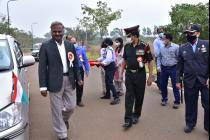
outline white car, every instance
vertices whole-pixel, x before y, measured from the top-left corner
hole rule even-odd
[[[12,36],[0,34],[0,140],[29,140],[29,120],[28,116],[29,112],[29,103],[23,102],[21,101],[25,98],[20,98],[21,100],[17,100],[19,96],[20,91],[26,93],[20,95],[26,95],[25,100],[29,95],[29,84],[27,78],[25,74],[26,70],[26,67],[34,64],[35,60],[33,56],[24,56],[21,50],[20,45]]]
[[[35,58],[35,61],[39,61],[39,51],[42,44],[43,43],[37,43],[35,44],[34,44],[31,55]]]

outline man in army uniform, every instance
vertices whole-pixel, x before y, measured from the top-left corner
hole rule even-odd
[[[139,26],[135,26],[133,27],[124,29],[128,38],[127,39],[127,44],[125,45],[123,59],[124,57],[123,69],[126,69],[125,83],[126,87],[125,108],[125,124],[122,126],[125,128],[130,128],[133,124],[137,124],[141,115],[141,113],[144,97],[146,81],[146,75],[145,64],[148,63],[149,75],[147,82],[148,87],[152,84],[152,72],[153,68],[152,61],[153,60],[149,45],[139,40]],[[133,110],[134,107],[134,112]]]

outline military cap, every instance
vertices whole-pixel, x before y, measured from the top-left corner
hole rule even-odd
[[[134,35],[139,34],[139,25],[136,25],[136,26],[128,28],[125,28],[124,30],[126,34],[126,36]]]
[[[188,33],[201,32],[201,25],[197,24],[192,24],[188,29],[184,31],[184,33]]]

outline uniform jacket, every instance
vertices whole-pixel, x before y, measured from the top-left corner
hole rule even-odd
[[[190,88],[192,88],[195,84],[196,80],[200,80],[199,81],[202,85],[206,85],[206,82],[209,77],[209,41],[203,40],[198,39],[198,40],[195,53],[193,52],[192,45],[189,43],[186,44],[181,47],[180,46],[179,52],[177,68],[177,81],[180,82],[180,78],[183,74],[184,76],[184,85]]]
[[[39,71],[39,81],[40,87],[47,87],[47,90],[51,92],[58,92],[61,90],[63,82],[63,66],[61,58],[56,42],[52,39],[43,43],[42,44],[40,51]],[[69,43],[68,41],[64,41],[64,43],[66,51],[66,55],[69,77],[69,79],[72,85],[73,89],[75,89],[75,82],[81,80],[81,78],[79,68],[78,59],[76,59],[76,52],[73,44]],[[68,55],[69,52],[72,52],[74,55],[73,67],[70,67],[70,62],[67,55]]]

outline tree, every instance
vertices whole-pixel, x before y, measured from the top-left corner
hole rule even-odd
[[[172,9],[170,13],[171,21],[172,23],[166,26],[166,31],[172,33],[172,34],[174,37],[174,41],[178,43],[182,43],[186,42],[185,40],[185,36],[183,35],[183,31],[190,27],[191,24],[193,23],[197,23],[201,25],[202,27],[201,38],[204,39],[209,39],[209,3],[204,4],[200,3],[195,5],[193,4],[177,4],[174,6],[172,6]]]
[[[148,26],[146,29],[147,31],[146,32],[148,36],[152,35],[152,32],[150,28]]]
[[[7,22],[5,17],[3,15],[0,20],[0,34],[7,34],[8,32],[8,22]],[[16,28],[11,28],[10,26],[10,34],[14,36]]]
[[[47,32],[49,33],[45,33],[44,36],[45,38],[50,39],[51,37],[51,32]]]
[[[110,25],[111,22],[120,18],[121,18],[121,14],[122,10],[118,10],[114,12],[112,12],[112,9],[108,7],[107,3],[106,2],[98,1],[97,4],[97,8],[93,8],[89,7],[86,5],[82,4],[81,8],[84,16],[82,19],[78,19],[81,25],[90,30],[97,31],[99,31],[101,40],[104,38],[102,37],[108,33],[107,27]]]
[[[114,37],[112,38],[122,37],[123,35],[123,30],[118,28],[114,28],[112,32],[111,30],[110,36]]]
[[[153,33],[153,36],[157,35],[157,32],[158,26],[154,25],[153,31],[152,35]]]
[[[142,33],[144,36],[147,35],[147,29],[145,27],[142,29]]]
[[[17,29],[14,35],[15,38],[20,42],[22,47],[25,48],[31,48],[32,44],[32,36],[31,32],[28,32],[28,33],[22,30],[19,30]]]

